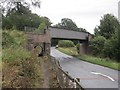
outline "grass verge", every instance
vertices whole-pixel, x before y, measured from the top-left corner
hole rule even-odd
[[[120,70],[119,66],[120,64],[120,63],[116,62],[116,61],[105,58],[101,58],[88,55],[84,55],[82,56],[77,56],[77,58],[81,59],[81,60],[89,62],[95,64],[99,65],[113,69],[118,70]]]
[[[74,56],[78,56],[80,54],[77,53],[77,49],[74,47],[67,48],[61,47],[63,48],[60,47],[56,49],[58,49],[58,50],[68,55]]]
[[[42,88],[43,84],[43,73],[41,65],[40,60],[38,57],[37,53],[33,51],[28,51],[25,47],[27,43],[27,39],[25,34],[26,33],[15,30],[10,30],[12,31],[3,31],[2,42],[2,62],[0,61],[0,66],[2,69],[2,88]],[[1,64],[1,62],[2,63],[2,67]],[[1,57],[1,53],[0,55]]]
[[[85,61],[95,64],[107,67],[112,69],[119,70],[120,70],[119,65],[120,67],[120,63],[116,62],[115,60],[111,60],[107,58],[101,58],[93,56],[87,55],[78,55],[77,51],[75,47],[69,48],[63,48],[59,47],[58,50],[68,55],[70,55],[78,58],[84,61]]]

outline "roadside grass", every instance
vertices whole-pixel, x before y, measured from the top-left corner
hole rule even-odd
[[[75,57],[81,60],[89,62],[95,64],[107,67],[112,69],[119,70],[120,70],[119,65],[120,67],[120,63],[116,62],[115,60],[111,60],[107,58],[102,58],[88,55],[79,55],[77,52],[76,48],[75,47],[69,48],[63,48],[59,47],[58,50],[68,55],[74,56]]]
[[[63,47],[59,47],[58,50],[68,55],[74,56],[78,56],[79,55],[76,48],[74,47],[67,48]]]
[[[2,55],[0,50],[0,57],[3,59],[0,62],[0,67],[2,70],[2,79],[3,77],[2,83],[2,87],[13,88],[42,88],[43,84],[43,73],[41,65],[40,60],[35,52],[28,51],[24,46],[25,44],[26,46],[27,41],[26,34],[25,36],[24,32],[19,31],[15,30],[9,31],[5,30],[7,31],[3,31],[2,42]]]
[[[81,59],[81,60],[89,62],[95,64],[107,67],[112,69],[119,70],[120,70],[119,65],[120,67],[120,63],[116,62],[115,60],[111,60],[107,58],[93,57],[95,56],[86,55],[80,56],[82,55],[76,57],[80,59]]]

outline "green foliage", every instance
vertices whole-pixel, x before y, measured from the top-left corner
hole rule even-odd
[[[46,28],[46,24],[44,23],[40,23],[39,27],[37,27],[39,28],[34,31],[38,34],[44,34],[45,31],[43,30]]]
[[[23,48],[22,47],[14,46],[16,45],[12,46],[11,46],[8,48],[3,49],[3,51],[2,60],[5,61],[12,62],[16,60],[23,60],[30,57],[31,56],[29,52]]]
[[[45,17],[40,17],[41,23],[44,23],[46,27],[47,26],[51,26],[52,23],[51,22],[49,18]]]
[[[56,49],[58,49],[58,50],[66,54],[73,56],[78,56],[79,55],[76,49],[76,47],[60,47]]]
[[[118,29],[119,23],[117,19],[117,18],[110,14],[105,14],[107,15],[104,15],[102,19],[100,21],[100,26],[98,26],[98,30],[96,30],[95,34],[98,34],[105,37],[107,39],[111,38],[112,36],[112,34],[114,34],[117,27]]]
[[[38,29],[43,30],[44,30],[46,26],[45,23],[41,23],[38,28]]]
[[[58,42],[58,46],[61,47],[74,47],[75,46],[73,42],[69,40],[61,40]]]
[[[114,60],[107,58],[103,58],[97,57],[86,55],[78,56],[80,55],[76,52],[76,48],[75,47],[69,48],[65,48],[62,47],[58,48],[58,50],[66,54],[77,57],[78,58],[81,60],[86,61],[91,63],[96,64],[107,67],[117,70],[120,70],[120,68],[118,67],[120,64],[120,63],[119,63]]]
[[[2,46],[3,50],[5,47],[9,47],[11,45],[15,43],[15,41],[13,37],[9,35],[10,34],[6,32],[2,32]]]
[[[21,30],[25,29],[24,28],[24,26],[27,26],[32,23],[31,22],[30,16],[32,15],[31,12],[28,7],[24,6],[20,3],[17,3],[15,7],[8,11],[7,14],[2,18],[4,18],[2,22],[3,22],[3,29],[10,29],[13,27],[16,27],[16,29]],[[9,28],[8,27],[9,25]]]
[[[120,62],[119,56],[120,58],[119,54],[120,56],[120,50],[118,42],[120,42],[116,39],[118,38],[112,37],[111,39],[107,40],[106,41],[104,45],[104,49],[103,53],[105,57],[109,57],[109,58],[118,60]]]
[[[115,55],[118,61],[120,62],[120,24],[119,27],[118,27],[117,32],[115,34],[117,36],[117,40],[116,40],[117,41],[115,45],[117,45],[115,46],[116,47],[116,51],[118,52]],[[117,35],[116,34],[117,34]]]
[[[79,31],[86,32],[86,29],[82,28],[78,28],[75,22],[74,23],[71,19],[67,18],[63,18],[62,20],[61,18],[61,22],[53,26],[54,27],[62,29],[72,30],[75,31]]]
[[[93,54],[98,54],[99,56],[99,54],[105,57],[107,57],[111,59],[114,59],[120,62],[120,24],[116,17],[110,14],[106,14],[100,21],[100,26],[99,26],[94,29],[95,37],[92,41],[91,44],[91,46],[93,50]],[[107,39],[105,40],[104,40],[101,42],[95,38],[100,37],[101,37],[101,36]]]
[[[61,23],[56,24],[55,27],[64,29],[73,30],[78,30],[78,27],[77,26],[71,19],[67,18],[63,18],[62,20],[61,18]]]
[[[104,44],[106,40],[103,36],[98,36],[96,37],[92,40],[90,45],[92,49],[93,54],[96,55],[101,54],[103,51]]]
[[[5,1],[1,0],[0,3],[0,7],[2,7],[4,15],[5,13],[6,15],[6,12],[12,11],[14,8],[14,10],[18,10],[18,12],[19,12],[23,11],[21,7],[20,9],[21,5],[25,6],[29,8],[34,7],[32,6],[40,8],[40,5],[41,1],[39,0],[31,0],[28,2],[25,0],[15,1],[17,2],[10,0],[3,0]],[[27,13],[26,10],[25,12]],[[7,4],[7,8],[6,6]]]
[[[76,46],[77,50],[78,54],[80,50],[80,44],[79,42]]]
[[[112,41],[110,40],[106,40],[105,44],[104,42],[104,46],[103,53],[105,57],[107,57],[112,58],[113,54],[112,56],[113,52],[113,50],[112,52],[113,48]]]
[[[117,59],[120,63],[120,41],[119,36],[120,38],[119,34],[120,36],[120,26],[117,28],[116,29],[115,35],[114,33],[111,39],[110,39],[112,46],[111,51],[113,56],[112,57],[113,59]]]
[[[107,58],[103,58],[91,56],[87,55],[82,55],[84,56],[78,56],[79,59],[82,60],[95,64],[96,64],[110,68],[117,70],[120,70],[119,66],[120,64],[120,63],[119,63],[114,60]]]
[[[16,43],[16,45],[20,45],[19,46],[24,44],[25,43],[27,39],[26,35],[22,32],[20,30],[19,32],[16,30],[14,30],[9,33],[11,37],[13,37]]]
[[[78,30],[78,28],[76,24],[70,19],[66,18],[63,18],[61,21],[61,25],[64,29],[77,30]]]
[[[6,17],[2,15],[2,29],[11,29],[13,26],[9,18]]]
[[[45,25],[50,26],[51,24],[50,20],[48,19],[50,18],[45,17],[41,17],[36,14],[33,14],[29,8],[30,7],[28,7],[25,5],[21,3],[17,3],[12,9],[8,11],[6,15],[2,15],[2,28],[5,29],[12,29],[12,27],[13,27],[18,30],[22,30],[23,31],[25,26],[27,27],[31,27],[38,28],[41,23],[45,23]]]
[[[12,30],[14,31],[3,31],[2,42],[3,48],[2,52],[3,50],[2,57],[3,62],[4,61],[8,61],[9,63],[9,61],[20,60],[18,59],[22,60],[30,57],[31,56],[29,52],[21,46],[26,43],[26,37],[24,33],[16,30]]]
[[[87,30],[83,28],[78,28],[78,31],[85,32],[87,32]]]
[[[45,30],[44,32],[44,29],[51,25],[51,20],[50,22],[49,18],[45,17],[40,17],[40,21],[41,21],[38,27],[38,29],[36,29],[36,33],[40,34],[44,34]]]
[[[100,35],[99,32],[100,31],[98,27],[96,27],[95,26],[94,31],[95,36],[99,36]]]

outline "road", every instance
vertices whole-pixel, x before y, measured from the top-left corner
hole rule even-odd
[[[116,70],[111,69],[101,66],[89,63],[78,59],[71,56],[65,54],[57,50],[53,47],[51,49],[51,56],[55,57],[56,59],[60,61],[60,64],[62,68],[64,71],[68,71],[71,76],[75,78],[80,78],[80,83],[83,88],[118,88],[118,71]]]

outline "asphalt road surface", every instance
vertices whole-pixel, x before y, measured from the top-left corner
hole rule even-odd
[[[65,54],[57,50],[53,47],[51,49],[51,56],[55,57],[56,59],[60,61],[60,64],[62,68],[64,71],[68,71],[71,76],[75,78],[80,78],[80,83],[83,88],[118,88],[118,71],[116,70],[111,69],[101,66],[89,63],[78,59],[71,56]]]

